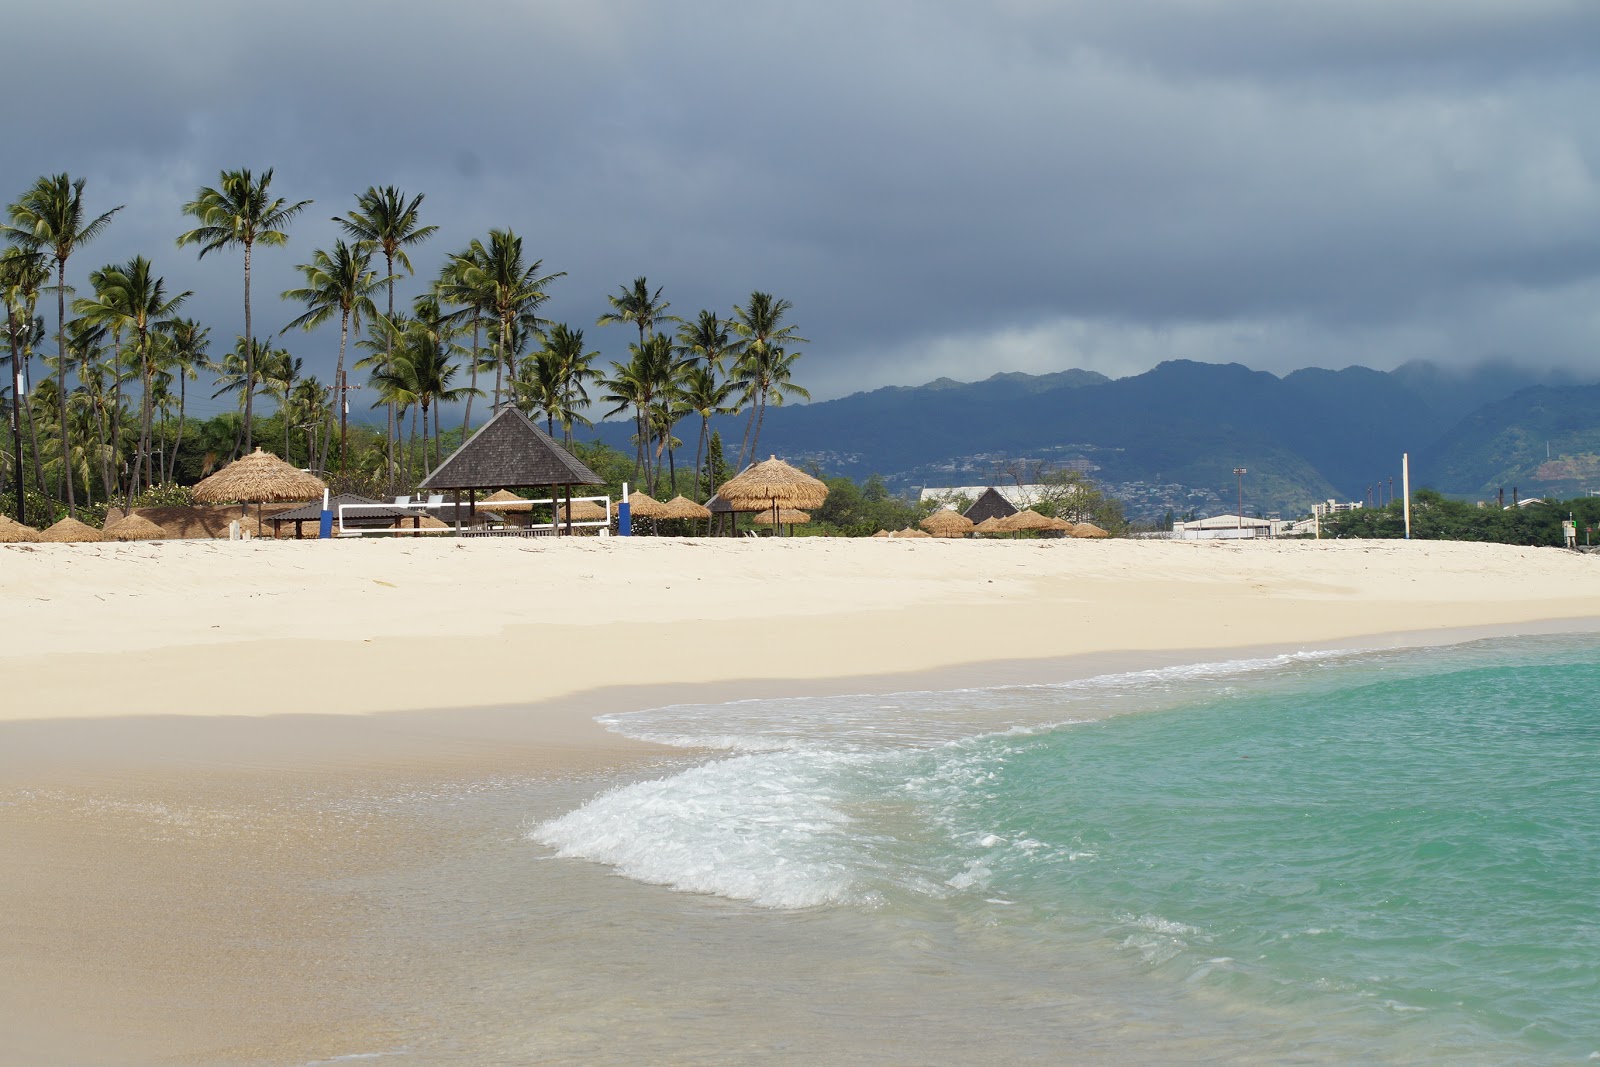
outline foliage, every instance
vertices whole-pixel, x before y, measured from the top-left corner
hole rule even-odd
[[[1432,489],[1421,489],[1413,493],[1411,532],[1413,539],[1487,542],[1529,546],[1562,546],[1561,523],[1571,515],[1579,525],[1579,544],[1585,543],[1585,526],[1600,529],[1600,498],[1587,497],[1504,508],[1491,504],[1485,506],[1449,499]],[[1405,535],[1402,503],[1395,502],[1381,508],[1363,508],[1341,513],[1323,520],[1322,536],[1338,538],[1401,538]]]

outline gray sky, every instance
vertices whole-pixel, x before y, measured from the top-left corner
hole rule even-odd
[[[283,249],[257,252],[257,322],[281,325],[298,312],[275,297],[369,184],[425,193],[424,217],[442,232],[419,252],[407,300],[448,253],[495,226],[515,229],[548,270],[565,270],[547,314],[582,328],[607,359],[624,359],[630,329],[593,327],[608,294],[642,273],[686,316],[705,306],[725,312],[757,287],[790,299],[808,347],[797,376],[820,399],[880,385],[1083,367],[1123,376],[1170,358],[1241,362],[1264,370],[1506,358],[1537,367],[1587,368],[1600,344],[1600,6],[1589,0],[1058,0],[716,3],[350,0],[231,2],[64,0],[7,11],[6,150],[0,158],[0,194],[11,200],[41,173],[86,176],[91,208],[127,205],[107,234],[69,263],[69,281],[138,252],[150,256],[221,339],[242,331],[240,254],[176,249],[181,204],[226,167],[275,168],[278,194],[315,200]],[[326,381],[337,345],[336,326],[287,340]]]

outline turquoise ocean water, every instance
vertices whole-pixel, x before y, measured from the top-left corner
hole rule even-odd
[[[1565,1062],[1600,1060],[1600,639],[1576,636],[1505,639],[1408,651],[1317,653],[1198,665],[1042,686],[676,707],[607,719],[610,728],[639,737],[725,753],[659,779],[618,786],[529,834],[561,855],[609,864],[632,880],[731,899],[781,916],[847,914],[852,923],[985,933],[984,969],[1005,957],[1040,975],[1103,958],[1145,993],[1187,1012],[1239,1018],[1289,1034],[1262,1057],[1324,1061]]]

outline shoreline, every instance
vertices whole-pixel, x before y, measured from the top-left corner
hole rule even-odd
[[[0,721],[0,1042],[35,1063],[298,1063],[395,1047],[413,992],[373,933],[399,921],[372,887],[457,847],[461,826],[419,816],[406,799],[525,781],[545,805],[700,755],[634,740],[604,730],[593,717],[674,703],[1037,684],[1159,667],[1314,650],[1415,647],[1518,634],[1600,632],[1600,568],[1555,551],[1431,544],[1416,552],[1359,545],[1212,547],[912,543],[690,544],[463,549],[383,544],[358,556],[266,548],[232,557],[209,546],[114,546],[109,552],[0,555],[0,626],[15,636],[0,665],[15,682]],[[463,583],[490,588],[492,596],[462,600]],[[405,960],[400,972],[429,975],[427,960]],[[212,626],[254,632],[218,641]]]

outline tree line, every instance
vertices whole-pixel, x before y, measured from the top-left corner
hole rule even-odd
[[[670,314],[663,288],[640,276],[611,296],[595,325],[628,325],[638,330],[627,359],[602,370],[580,327],[540,316],[552,288],[566,273],[547,270],[511,229],[492,229],[451,254],[408,308],[396,306],[396,282],[415,273],[409,254],[439,231],[423,221],[423,198],[390,186],[368,188],[336,222],[342,235],[295,267],[303,283],[280,294],[301,311],[276,333],[258,334],[251,287],[254,250],[288,244],[291,226],[313,203],[275,194],[272,171],[225,170],[181,209],[192,225],[175,240],[201,257],[237,250],[242,260],[242,331],[214,349],[211,327],[180,314],[192,292],[173,292],[144,255],[91,270],[81,291],[68,284],[68,264],[111,225],[122,206],[94,214],[85,200],[85,179],[43,175],[6,209],[0,265],[8,387],[0,387],[10,431],[0,484],[24,522],[29,502],[48,516],[137,497],[226,462],[261,443],[340,485],[392,492],[427,475],[473,427],[474,401],[482,399],[492,414],[514,406],[572,447],[574,426],[592,426],[590,412],[633,417],[635,483],[652,492],[677,485],[678,427],[698,416],[692,485],[712,484],[709,427],[712,416],[747,414],[734,471],[755,457],[767,406],[810,396],[792,377],[803,344],[788,300],[756,290],[725,314],[707,308],[686,319]],[[337,322],[340,346],[331,382],[306,373],[283,339],[292,332],[316,330]],[[214,381],[213,399],[233,397],[238,412],[198,423],[187,416],[188,388],[204,374]],[[384,434],[351,433],[350,396],[366,391],[385,418]],[[459,433],[444,425],[443,405],[464,404]],[[257,415],[258,399],[274,405],[269,419]],[[47,373],[33,381],[35,357]],[[45,322],[53,294],[54,323]]]

